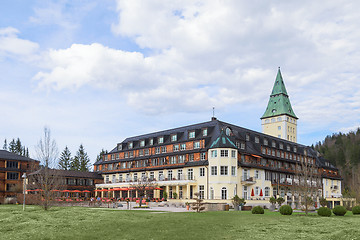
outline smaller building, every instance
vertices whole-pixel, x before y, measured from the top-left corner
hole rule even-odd
[[[33,171],[34,169],[38,169],[39,165],[39,161],[26,157],[4,150],[0,150],[0,203],[4,203],[5,200],[15,198],[17,193],[22,193],[23,189],[23,182],[22,178],[23,174]]]

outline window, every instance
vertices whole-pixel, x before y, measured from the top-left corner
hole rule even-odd
[[[297,151],[297,147],[295,145],[293,149],[296,154]]]
[[[140,151],[139,149],[139,156],[143,156],[144,151],[143,150],[142,148]]]
[[[220,156],[223,157],[228,157],[228,150],[220,150]]]
[[[232,176],[236,176],[236,168],[237,167],[233,166],[231,168],[231,174]]]
[[[266,181],[270,181],[271,179],[271,172],[267,171],[265,171],[265,179]]]
[[[160,165],[166,165],[167,163],[166,159],[167,158],[163,157],[161,158],[160,159]]]
[[[193,180],[193,169],[188,169],[188,180]]]
[[[200,168],[200,177],[204,177],[205,175],[205,168],[201,167],[203,168]]]
[[[213,158],[217,157],[217,150],[211,150],[211,157]]]
[[[211,175],[216,176],[217,174],[217,166],[211,166]]]
[[[210,199],[214,199],[214,191],[213,187],[210,187]]]
[[[7,180],[18,180],[19,176],[19,173],[15,172],[7,172]]]
[[[115,160],[115,154],[112,154],[111,156],[111,160]]]
[[[115,157],[117,161],[119,158],[119,154],[118,153],[114,156],[117,156]]]
[[[168,178],[170,181],[173,177],[173,175],[172,170],[168,170]]]
[[[152,145],[154,144],[153,138],[152,138],[149,140],[149,144]]]
[[[206,128],[202,130],[202,134],[203,136],[207,136],[207,128]]]
[[[199,149],[200,147],[200,141],[196,141],[195,143],[194,141],[194,149]]]
[[[129,157],[133,157],[134,155],[133,151],[129,152]]]
[[[178,175],[178,180],[183,180],[183,171],[184,170],[180,169],[177,171]]]
[[[181,151],[186,150],[186,144],[184,143],[180,145],[180,149]]]
[[[164,179],[163,171],[159,171],[159,180],[161,181],[165,180]]]
[[[123,180],[123,178],[122,174],[119,174],[119,182],[122,182]]]
[[[112,183],[115,183],[116,179],[116,175],[112,175]],[[83,179],[80,179],[80,183],[81,181]],[[82,185],[81,183],[80,185]]]
[[[220,175],[228,175],[228,166],[220,166]]]
[[[276,187],[274,187],[273,190],[273,196],[277,196],[278,192]]]
[[[150,180],[154,180],[154,172],[150,172],[149,176]]]
[[[241,144],[241,149],[243,149],[244,151],[245,147],[245,143],[243,141]]]
[[[279,117],[278,116],[277,121],[281,121],[282,119],[283,118]]]
[[[226,128],[226,135],[229,136],[231,135],[231,129],[230,128]]]
[[[259,187],[255,187],[255,195],[258,196],[259,194]]]
[[[176,164],[176,160],[177,156],[171,156],[170,159],[170,164]]]
[[[138,180],[137,175],[137,173],[132,174],[135,175],[133,177],[135,182],[136,181]]]
[[[145,140],[141,140],[140,143],[140,147],[144,147],[145,145]]]
[[[117,149],[119,151],[123,150],[122,149],[122,144],[118,144]]]
[[[129,173],[127,173],[126,176],[126,180],[128,183],[131,179],[131,177]],[[108,177],[108,176],[107,175],[107,177]]]
[[[236,151],[234,150],[231,151],[231,156],[232,158],[236,158]]]
[[[278,130],[281,130],[281,126],[278,126]]]
[[[206,160],[206,153],[204,152],[202,153],[200,153],[200,159],[202,160]]]
[[[255,143],[259,143],[259,137],[257,136],[255,136]]]
[[[151,160],[152,166],[157,166],[158,164],[158,159],[156,158]]]
[[[280,149],[283,149],[283,143],[280,143],[279,146]]]
[[[226,187],[223,187],[221,190],[221,199],[227,199],[227,191]]]
[[[259,170],[255,170],[255,179],[259,179]]]
[[[6,163],[6,167],[9,168],[18,168],[18,162],[14,161],[7,161]]]
[[[264,140],[264,145],[268,146],[266,145],[268,145],[268,141],[265,137]]]
[[[276,147],[276,142],[274,141],[272,141],[272,147]]]
[[[68,181],[68,185],[76,185],[76,180],[73,178],[69,178]],[[106,183],[110,182],[109,181],[109,175],[106,175]]]
[[[155,150],[155,154],[160,154],[160,147],[156,147]]]
[[[181,186],[179,186],[179,199],[182,199],[183,197],[183,187]]]
[[[173,142],[177,141],[177,135],[175,134],[173,135],[171,135],[171,141]]]
[[[166,153],[166,146],[162,146],[164,147],[161,147],[161,151],[162,153]]]
[[[133,142],[129,142],[128,144],[128,148],[131,149],[133,148]]]
[[[205,193],[204,189],[204,185],[199,185],[199,199],[204,199],[204,194],[205,196],[204,192]]]
[[[145,156],[148,156],[149,154],[149,149],[145,149]]]
[[[189,131],[189,139],[195,138],[195,131],[191,131],[190,133]]]
[[[164,137],[158,137],[158,144],[162,144],[164,141]]]
[[[290,151],[290,147],[291,146],[287,145],[287,151]]]
[[[266,152],[266,148],[262,147],[262,154],[265,154]]]
[[[175,152],[179,151],[179,145],[177,144],[175,145],[173,145],[173,152]]]
[[[194,161],[194,154],[190,154],[188,155],[189,157],[188,161],[190,162]]]
[[[250,136],[247,132],[246,137],[246,141],[250,141]]]
[[[184,163],[185,162],[186,156],[184,155],[179,155],[178,158],[178,163]]]
[[[125,158],[128,158],[129,157],[128,152],[125,152],[124,155]]]

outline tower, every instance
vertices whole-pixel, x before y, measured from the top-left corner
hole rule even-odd
[[[265,112],[261,118],[262,125],[262,129],[263,133],[280,138],[290,141],[295,142],[297,141],[297,119],[298,119],[293,110],[289,99],[281,73],[280,68],[279,68],[269,101]]]

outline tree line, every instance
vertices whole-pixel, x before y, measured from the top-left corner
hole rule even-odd
[[[341,176],[344,178],[344,190],[343,194],[360,198],[360,127],[356,131],[352,131],[345,134],[340,132],[335,134],[329,135],[322,141],[324,142],[319,142],[312,146],[316,150],[321,153],[323,157],[330,161],[331,163],[339,168]]]
[[[8,143],[6,138],[4,141],[3,149],[13,153],[15,153],[22,156],[29,157],[29,152],[27,147],[23,146],[20,139],[18,137],[16,140],[14,139],[9,143]]]

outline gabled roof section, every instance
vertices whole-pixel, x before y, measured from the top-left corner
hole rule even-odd
[[[32,159],[28,157],[22,156],[15,153],[10,152],[5,150],[0,150],[0,159],[8,160],[25,161],[37,161],[37,160]]]
[[[210,149],[217,148],[233,148],[237,149],[236,145],[233,142],[228,136],[227,137],[225,133],[222,129],[221,132],[218,138],[215,139],[212,143],[210,147]]]
[[[293,110],[287,93],[283,79],[281,73],[281,72],[279,67],[277,75],[269,101],[265,112],[261,118],[261,119],[271,117],[282,115],[287,115],[295,118],[298,119]]]

